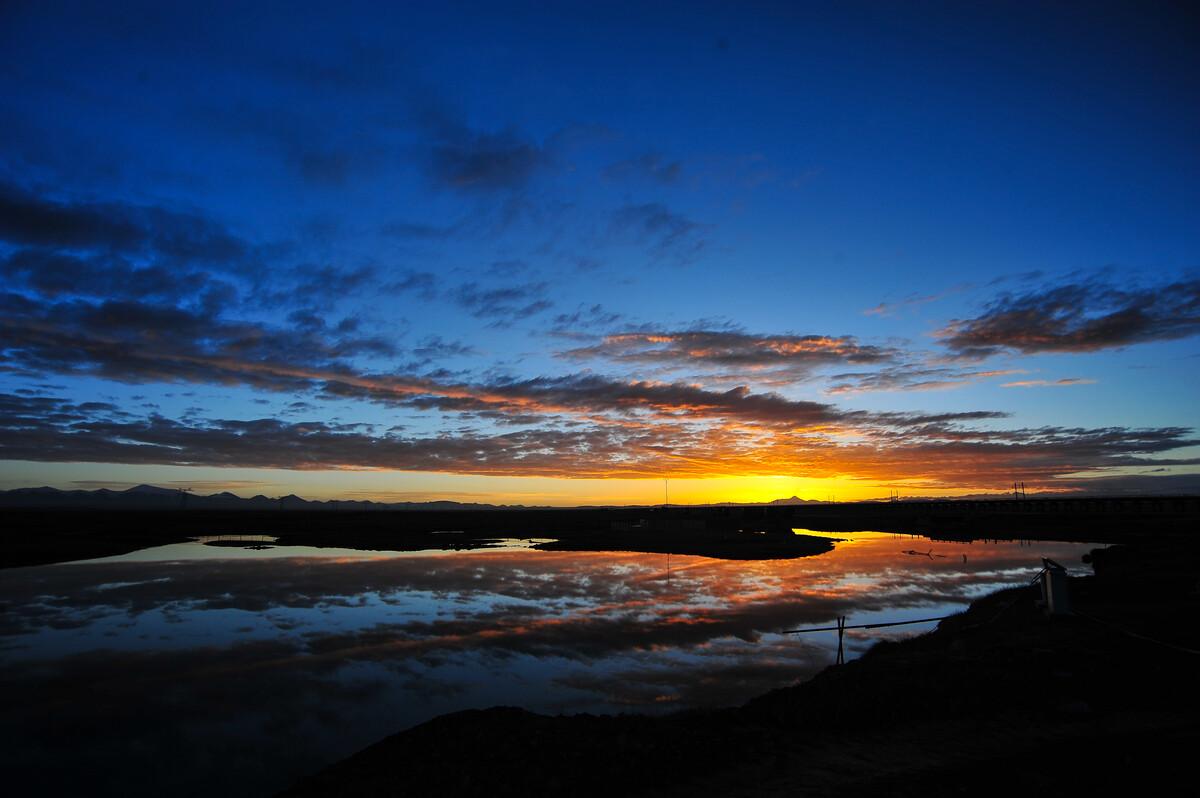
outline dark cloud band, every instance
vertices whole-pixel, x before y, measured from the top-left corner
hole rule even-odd
[[[1200,333],[1200,279],[1185,279],[1148,288],[1123,288],[1096,279],[1048,287],[1026,293],[1005,295],[994,301],[977,317],[952,322],[937,333],[943,344],[960,355],[971,357],[987,357],[1007,350],[1026,353],[1049,352],[1089,352],[1154,341],[1179,339]]]

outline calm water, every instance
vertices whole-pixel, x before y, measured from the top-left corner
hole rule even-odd
[[[857,533],[826,555],[792,560],[737,562],[686,556],[534,551],[515,544],[490,550],[395,553],[289,547],[242,549],[188,542],[87,562],[0,571],[0,763],[7,781],[39,784],[51,793],[263,795],[398,730],[446,712],[504,704],[545,712],[661,712],[687,706],[737,704],[766,690],[809,677],[834,659],[835,634],[780,635],[783,629],[827,625],[843,614],[853,623],[944,615],[995,588],[1029,581],[1046,555],[1077,571],[1087,544],[1001,542],[958,544],[880,533]],[[932,623],[851,636],[847,656],[856,656],[881,637],[921,633]]]

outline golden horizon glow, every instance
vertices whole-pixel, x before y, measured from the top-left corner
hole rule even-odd
[[[124,489],[141,483],[190,490],[200,496],[226,491],[245,498],[261,494],[273,498],[293,494],[309,500],[365,500],[381,502],[453,501],[467,503],[552,506],[611,505],[692,505],[724,503],[762,503],[794,497],[811,501],[857,501],[888,498],[894,490],[904,497],[959,496],[986,491],[978,487],[959,487],[838,477],[828,478],[780,476],[729,476],[669,478],[634,478],[575,479],[558,477],[471,475],[433,472],[262,469],[42,463],[28,462],[20,480],[9,477],[0,484],[0,489],[49,485],[63,490]],[[88,471],[91,479],[79,479],[80,471]]]

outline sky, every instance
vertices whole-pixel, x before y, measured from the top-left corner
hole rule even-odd
[[[141,483],[252,495],[551,504],[751,501],[965,495],[1009,489],[1165,493],[1200,490],[1200,18],[1184,4],[866,3],[100,3],[6,2],[0,14],[0,487],[123,488]]]

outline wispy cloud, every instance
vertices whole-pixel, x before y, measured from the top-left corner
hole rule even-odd
[[[491,133],[458,129],[444,131],[444,136],[431,148],[430,173],[441,184],[462,191],[491,191],[521,188],[541,169],[549,163],[549,156],[540,146],[520,136],[512,129]]]
[[[552,166],[554,158],[549,149],[521,132],[514,126],[496,130],[480,130],[469,125],[462,114],[443,98],[426,89],[410,92],[409,99],[413,118],[424,137],[424,167],[433,185],[466,193],[484,194],[523,190],[537,173]]]
[[[553,319],[552,330],[554,334],[570,338],[575,337],[594,338],[594,330],[609,328],[621,322],[624,317],[622,314],[609,310],[599,303],[588,305],[579,305],[573,312],[557,314]]]
[[[356,316],[334,317],[318,304],[331,285],[342,293],[365,290],[384,281],[375,268],[304,264],[289,266],[278,289],[261,273],[261,250],[214,221],[161,207],[48,199],[9,187],[0,235],[9,247],[0,266],[13,289],[0,296],[0,366],[12,375],[84,375],[132,384],[172,383],[244,386],[293,400],[275,419],[218,419],[198,408],[169,418],[153,406],[68,401],[49,389],[8,393],[0,404],[0,456],[14,459],[286,468],[368,468],[592,478],[672,474],[698,476],[787,473],[956,487],[1005,485],[1013,472],[1043,482],[1116,467],[1164,467],[1195,462],[1164,455],[1197,444],[1188,428],[995,428],[1006,414],[982,408],[943,413],[862,411],[760,389],[805,380],[836,367],[829,394],[946,388],[1025,372],[1018,369],[969,369],[920,362],[913,353],[844,336],[752,333],[708,323],[674,330],[624,329],[559,354],[565,362],[647,367],[656,380],[584,372],[521,378],[468,377],[443,370],[419,373],[443,360],[477,354],[468,342],[428,335],[409,348],[365,331]],[[941,340],[958,356],[1059,347],[1063,352],[1191,334],[1196,328],[1197,283],[1182,281],[1151,290],[1121,291],[1093,282],[1000,299],[977,319],[953,322]],[[391,292],[451,303],[495,327],[550,311],[549,287],[526,262],[507,256],[476,279],[450,284],[430,271],[400,272],[386,286]],[[678,257],[703,246],[703,227],[656,204],[625,206],[612,220],[617,231],[663,257]],[[408,435],[399,423],[386,432],[370,425],[306,419],[316,397],[356,400],[416,411],[433,410],[460,423],[453,433]],[[594,302],[553,317],[554,332],[595,335],[623,321],[620,315]],[[243,319],[239,291],[272,303],[272,322]],[[1013,380],[1006,387],[1080,385],[1089,379]]]
[[[707,233],[710,227],[669,209],[665,204],[656,203],[627,204],[612,212],[609,222],[609,236],[615,240],[627,240],[645,247],[647,251],[653,258],[684,265],[694,262],[708,246]]]
[[[960,388],[988,379],[1026,373],[1020,369],[976,370],[917,364],[903,364],[895,366],[889,366],[875,371],[851,372],[830,375],[831,384],[827,391],[831,395],[895,391],[928,391]]]
[[[319,307],[328,312],[340,300],[364,290],[379,277],[371,266],[298,260],[292,243],[284,241],[252,242],[210,216],[166,205],[51,197],[10,184],[0,184],[0,240],[6,250],[0,257],[0,272],[10,289],[52,298],[89,298],[94,300],[146,302],[211,313],[240,306],[272,311]]]
[[[638,179],[666,185],[674,184],[680,180],[683,172],[683,167],[680,161],[668,159],[660,153],[650,152],[635,157],[616,162],[605,168],[602,173],[605,178],[613,180]]]
[[[1009,388],[1044,387],[1060,387],[1091,384],[1098,382],[1094,379],[1082,378],[1062,378],[1055,380],[1051,380],[1039,379],[1015,381],[1002,384],[1002,387]]]
[[[0,184],[0,238],[18,245],[88,251],[153,253],[169,259],[190,263],[197,262],[219,265],[239,260],[247,254],[249,245],[210,218],[197,214],[118,202],[56,201],[24,190],[12,184]]]
[[[562,352],[561,357],[577,361],[599,359],[628,364],[643,364],[668,371],[682,369],[714,371],[734,378],[775,384],[799,381],[808,378],[815,368],[837,364],[880,364],[893,361],[900,353],[892,348],[861,344],[852,336],[750,334],[734,330],[697,329],[678,331],[638,331],[607,335],[599,343]]]
[[[391,356],[397,351],[392,340],[359,334],[352,323],[327,329],[302,316],[293,320],[294,327],[271,327],[263,324],[221,320],[214,311],[128,301],[38,300],[11,293],[0,295],[0,346],[5,366],[25,371],[98,376],[124,382],[180,381],[219,384],[239,383],[279,390],[302,386],[306,381],[296,369],[318,369],[331,375],[349,372],[346,360],[360,355]]]
[[[409,270],[402,273],[395,279],[381,286],[384,291],[401,294],[410,292],[425,300],[433,300],[438,294],[439,280],[433,273]]]
[[[1048,286],[1024,293],[1004,294],[989,304],[981,315],[968,319],[954,320],[938,332],[937,336],[944,345],[961,356],[983,358],[1007,351],[1027,353],[1050,352],[1088,352],[1154,341],[1178,339],[1200,334],[1200,279],[1185,279],[1146,288],[1121,288],[1099,278]]]
[[[1167,458],[1161,454],[1200,443],[1185,428],[1045,428],[990,431],[962,427],[962,413],[940,416],[853,416],[826,406],[798,407],[769,401],[766,418],[782,412],[790,420],[786,426],[697,425],[691,415],[671,418],[669,407],[659,408],[666,423],[595,424],[580,428],[542,428],[495,435],[461,434],[420,438],[375,433],[356,425],[335,425],[317,421],[168,419],[161,416],[139,417],[104,407],[91,407],[52,397],[0,396],[0,456],[10,459],[318,469],[370,468],[583,478],[768,474],[799,470],[811,477],[846,477],[938,485],[997,487],[1019,472],[1031,482],[1044,484],[1062,476],[1107,467],[1197,464],[1197,458]],[[812,428],[792,429],[801,409],[824,426],[839,418],[858,423],[858,436],[814,435]],[[730,407],[749,398],[733,395],[728,406],[708,407],[707,418],[729,415]],[[604,399],[558,398],[559,405],[595,406]],[[648,389],[634,386],[620,401],[645,400]],[[678,401],[685,390],[666,386],[662,400]]]
[[[484,287],[475,282],[467,282],[450,291],[450,297],[474,317],[489,320],[493,326],[504,327],[550,309],[554,304],[545,297],[547,283],[535,282],[497,287]]]
[[[863,311],[863,315],[885,316],[894,316],[904,311],[914,309],[935,302],[965,290],[969,287],[961,284],[947,290],[932,294],[911,294],[900,299],[889,301],[884,301],[873,307]]]

